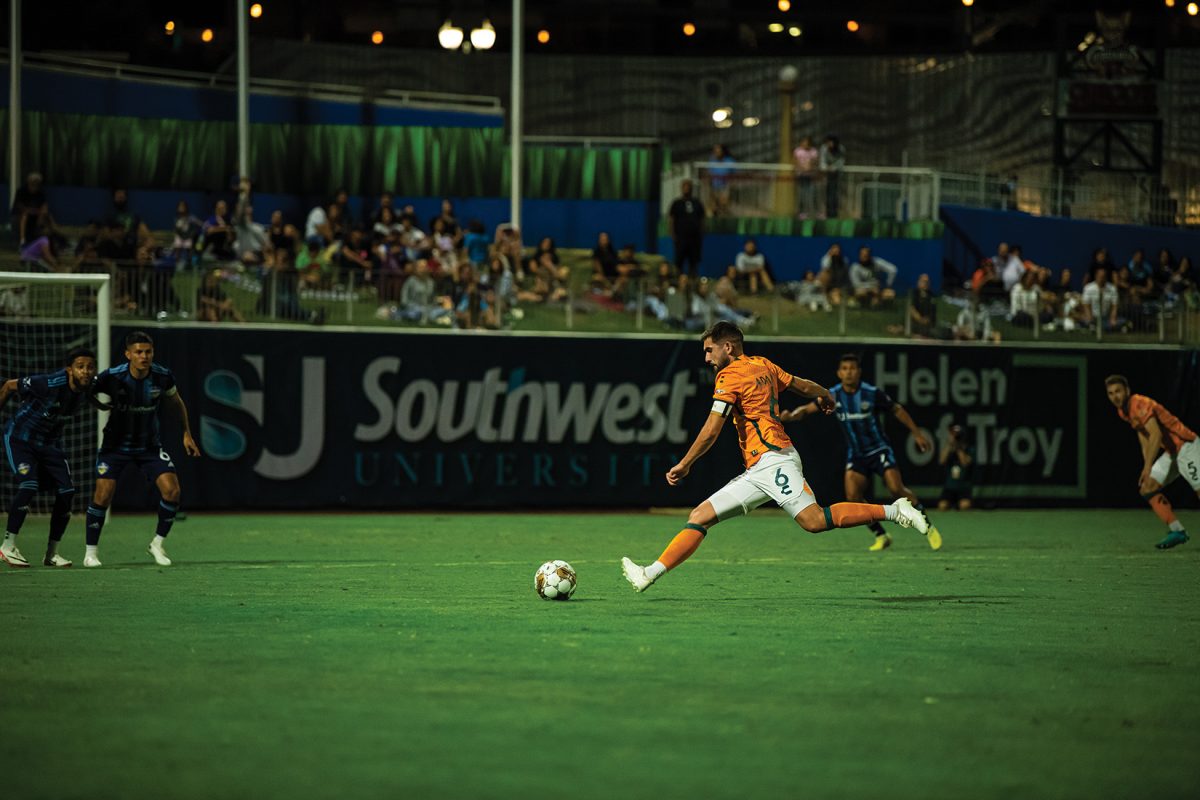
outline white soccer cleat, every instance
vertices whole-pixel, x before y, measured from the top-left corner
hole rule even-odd
[[[627,580],[634,588],[639,593],[644,591],[655,582],[646,575],[645,568],[634,563],[627,557],[623,557],[621,562],[623,574]]]
[[[922,534],[926,534],[928,530],[928,521],[923,512],[916,509],[908,498],[902,496],[893,503],[897,511],[897,523],[906,528],[912,527]]]
[[[89,554],[84,556],[83,565],[84,567],[89,568],[99,567],[103,565],[97,557]]]
[[[73,566],[73,562],[67,559],[59,554],[55,553],[54,555],[45,557],[42,565],[49,567],[53,567],[68,568]]]
[[[10,545],[0,545],[0,559],[10,565],[9,566],[18,568],[30,566],[28,560],[24,558],[14,543]]]
[[[157,546],[152,542],[148,547],[147,551],[154,559],[159,566],[171,566],[172,562],[161,546]]]

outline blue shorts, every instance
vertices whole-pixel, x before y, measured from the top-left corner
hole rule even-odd
[[[874,473],[882,476],[886,470],[896,468],[897,464],[895,454],[890,446],[867,456],[860,456],[852,453],[848,455],[845,469],[867,475]]]
[[[95,473],[97,479],[117,480],[127,467],[136,466],[152,484],[161,475],[167,473],[175,473],[176,469],[172,459],[163,449],[142,451],[138,453],[123,453],[115,451],[102,451],[98,454]]]
[[[69,467],[64,452],[56,445],[39,445],[13,438],[8,433],[4,437],[4,447],[9,466],[19,483],[36,483],[41,490],[48,490],[56,486],[60,489],[74,489]]]

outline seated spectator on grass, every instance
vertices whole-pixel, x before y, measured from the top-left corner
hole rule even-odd
[[[1103,269],[1111,274],[1113,267],[1107,248],[1099,247],[1094,250],[1092,260],[1086,274],[1085,285],[1094,281],[1096,270]]]
[[[889,261],[872,255],[870,247],[861,247],[858,260],[850,267],[850,277],[855,299],[861,304],[874,308],[878,307],[882,302],[894,299],[895,293],[891,286],[898,271],[897,267]],[[881,275],[886,276],[886,285],[880,282]]]
[[[758,294],[760,281],[767,292],[774,292],[774,284],[769,273],[765,256],[758,250],[756,240],[747,238],[742,251],[736,257],[734,264],[739,274],[748,283],[748,289],[751,294]]]
[[[839,305],[853,294],[852,285],[850,277],[850,268],[839,243],[833,243],[821,260],[821,271],[818,277],[824,289],[828,300],[834,305]]]
[[[415,266],[408,262],[404,249],[400,243],[398,230],[393,229],[380,244],[381,259],[377,281],[380,301],[393,304],[400,300],[406,275],[415,274]],[[426,267],[427,275],[430,270]]]
[[[400,295],[400,303],[397,316],[402,320],[424,324],[432,322],[439,324],[450,324],[454,313],[437,299],[435,282],[425,261],[416,263],[413,273],[404,282]]]
[[[619,298],[628,298],[634,291],[634,285],[647,273],[637,258],[635,245],[627,243],[618,251],[616,269],[617,277],[613,284],[613,296]],[[670,264],[665,264],[668,275],[670,272]]]
[[[974,298],[984,303],[1007,298],[1002,282],[997,274],[994,262],[990,259],[984,259],[973,275],[971,282],[971,290]]]
[[[1154,267],[1147,261],[1143,250],[1138,249],[1133,254],[1127,266],[1126,280],[1130,302],[1135,305],[1140,305],[1146,301],[1157,297]]]
[[[483,223],[477,219],[473,219],[468,223],[467,232],[464,238],[464,244],[469,262],[477,267],[487,264],[490,244]]]
[[[524,248],[520,231],[509,223],[499,224],[495,232],[494,243],[498,252],[507,259],[509,264],[516,270],[523,260]]]
[[[235,256],[233,248],[233,230],[229,220],[227,204],[225,200],[218,200],[214,205],[214,213],[202,224],[203,237],[200,249],[201,254],[209,251],[216,259],[224,261],[233,260]]]
[[[295,262],[295,269],[305,286],[312,287],[329,288],[333,281],[332,248],[323,247],[322,240],[318,237],[312,237],[306,241],[304,246],[297,255]]]
[[[1028,269],[1022,276],[1020,280],[1010,291],[1010,302],[1009,321],[1019,327],[1033,327],[1036,319],[1040,325],[1045,325],[1053,319],[1052,315],[1042,309],[1041,289],[1037,284],[1037,273]]]
[[[296,247],[299,231],[294,225],[285,224],[282,211],[278,209],[272,212],[270,225],[267,232],[270,242],[270,266],[277,266],[284,262],[292,263],[296,255]]]
[[[713,291],[713,282],[706,278],[700,278],[696,283],[692,299],[693,306],[691,317],[698,323],[703,322],[703,327],[708,327],[710,319],[726,320],[733,323],[744,329],[752,326],[758,320],[756,315],[732,307],[720,301]]]
[[[608,291],[612,290],[613,284],[618,276],[617,270],[618,254],[612,243],[608,233],[603,231],[598,234],[597,243],[592,252],[592,275],[591,280],[593,287]]]
[[[1173,296],[1185,296],[1195,292],[1200,282],[1200,277],[1194,269],[1188,256],[1183,256],[1171,273],[1167,285],[1167,291]]]
[[[430,238],[434,257],[438,260],[444,269],[453,275],[457,274],[458,265],[460,260],[458,254],[459,248],[456,243],[454,235],[447,231],[447,222],[440,216],[433,219]]]
[[[260,266],[269,262],[272,245],[270,236],[264,226],[253,220],[253,207],[247,203],[239,204],[242,216],[234,222],[234,250],[238,262],[246,266]]]
[[[931,288],[931,280],[928,274],[921,274],[918,279],[916,287],[912,291],[909,312],[911,335],[920,338],[929,338],[934,337],[937,325],[937,302],[936,297]]]
[[[197,291],[196,320],[204,322],[220,322],[228,320],[236,322],[245,322],[244,317],[235,306],[232,299],[227,296],[223,291],[220,284],[220,270],[209,270],[205,274],[201,284]]]
[[[1107,270],[1097,267],[1094,280],[1083,287],[1082,300],[1084,310],[1084,321],[1088,326],[1101,325],[1105,331],[1114,331],[1122,329],[1127,322],[1118,316],[1119,294],[1117,287],[1108,280]]]
[[[443,233],[451,238],[455,251],[461,249],[464,245],[464,232],[455,214],[453,203],[448,199],[442,199],[440,214],[430,221],[428,230],[433,231],[437,221],[441,219]]]
[[[807,307],[811,311],[815,311],[819,308],[828,312],[833,310],[826,293],[825,288],[818,275],[813,270],[807,270],[803,279],[796,286],[796,300],[798,305]]]
[[[500,309],[512,309],[516,307],[518,299],[514,275],[507,262],[501,258],[497,257],[490,260],[489,268],[481,277],[481,282],[493,293],[496,302]]]
[[[953,339],[963,341],[1000,341],[999,333],[992,330],[989,315],[977,297],[972,297],[969,304],[960,311],[951,330]]]
[[[190,264],[192,260],[195,245],[201,234],[203,223],[199,218],[190,213],[188,205],[183,199],[177,205],[175,222],[173,228],[174,237],[172,246],[173,254],[177,263]]]
[[[489,304],[486,288],[482,285],[474,268],[468,265],[462,269],[462,280],[458,288],[455,310],[455,317],[458,327],[462,329],[481,329],[498,327],[493,309]]]
[[[736,285],[737,273],[736,266],[731,265],[722,277],[711,283],[711,292],[716,302],[741,315],[754,318],[753,312],[746,311],[740,305],[740,297]]]

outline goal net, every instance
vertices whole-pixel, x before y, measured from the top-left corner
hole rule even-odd
[[[0,272],[0,381],[52,372],[62,368],[65,354],[75,347],[89,347],[98,354],[98,371],[110,366],[110,313],[109,276],[100,274],[49,274]],[[74,512],[79,512],[90,500],[94,487],[94,464],[102,422],[101,413],[88,406],[64,426],[62,442],[77,490]],[[0,515],[7,515],[16,486],[6,451],[1,462],[0,497],[4,503]],[[19,407],[19,398],[13,396],[0,409],[0,435]],[[43,487],[30,509],[35,513],[49,513],[54,496]]]

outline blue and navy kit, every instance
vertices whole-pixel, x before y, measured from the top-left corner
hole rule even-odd
[[[5,456],[12,471],[18,480],[34,489],[37,484],[57,484],[62,490],[73,487],[69,467],[59,441],[65,424],[87,401],[85,391],[76,392],[71,389],[66,369],[49,374],[30,376],[18,379],[17,389],[20,406],[5,428],[4,437]]]
[[[165,367],[152,363],[149,373],[142,379],[134,378],[127,363],[105,370],[96,377],[96,393],[109,396],[112,407],[111,415],[105,428],[95,474],[98,479],[117,479],[127,466],[137,466],[152,483],[163,473],[176,471],[169,455],[162,450],[159,434],[158,410],[161,398],[174,395],[177,390],[172,373]]]
[[[828,388],[836,403],[835,414],[842,426],[847,444],[847,460],[846,469],[866,474],[873,472],[880,474],[896,465],[895,455],[891,445],[878,421],[877,414],[893,411],[895,404],[894,400],[882,390],[869,383],[861,382],[856,392],[846,392],[840,384]]]

